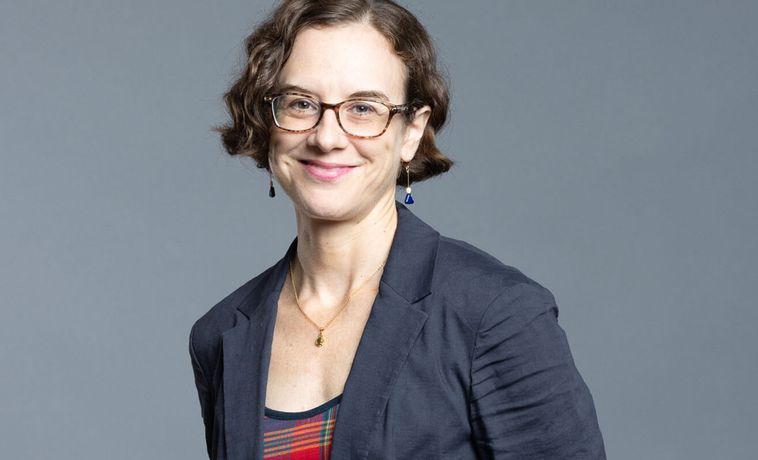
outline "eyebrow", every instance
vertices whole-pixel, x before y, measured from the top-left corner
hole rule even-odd
[[[386,101],[390,100],[387,95],[380,91],[357,91],[349,95],[347,99],[360,98],[371,98],[380,99]],[[296,85],[285,85],[278,88],[278,92],[298,92],[307,94],[312,95],[316,94],[312,91],[307,89]]]

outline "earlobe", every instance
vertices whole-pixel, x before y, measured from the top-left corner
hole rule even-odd
[[[424,106],[416,110],[414,117],[409,123],[406,130],[406,134],[401,154],[401,158],[406,162],[410,162],[414,157],[424,133],[431,113],[431,108],[428,106]]]

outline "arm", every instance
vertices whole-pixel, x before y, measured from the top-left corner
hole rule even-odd
[[[208,382],[206,375],[200,364],[196,354],[193,340],[194,326],[190,333],[189,344],[189,348],[194,376],[195,383],[198,393],[205,430],[206,445],[209,458],[211,458],[211,450],[213,427],[213,403],[209,389]]]
[[[550,292],[536,284],[521,284],[509,288],[496,297],[485,311],[480,323],[472,356],[471,381],[471,421],[474,441],[481,459],[605,459],[604,447],[591,395],[574,364],[564,332],[557,323],[558,309]]]

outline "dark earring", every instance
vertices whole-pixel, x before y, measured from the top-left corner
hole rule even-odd
[[[406,195],[404,201],[405,204],[413,204],[414,200],[411,193],[412,191],[410,184],[410,167],[408,162],[405,166],[406,173],[407,179]]]
[[[269,188],[269,197],[274,198],[276,194],[275,191],[273,180],[273,176],[271,170],[269,170],[270,187]]]

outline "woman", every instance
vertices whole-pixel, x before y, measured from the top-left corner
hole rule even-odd
[[[434,135],[446,121],[448,97],[428,35],[412,14],[389,0],[286,0],[247,40],[248,66],[226,96],[232,122],[219,130],[229,153],[250,156],[270,172],[270,196],[274,196],[274,177],[294,205],[298,234],[281,260],[218,303],[191,328],[190,352],[205,425],[208,454],[213,459],[310,458],[353,459],[482,458],[597,459],[605,456],[591,396],[575,367],[563,332],[557,324],[557,308],[551,294],[534,281],[466,243],[441,236],[394,199],[396,185],[407,186],[405,203],[412,203],[411,183],[445,172],[452,164],[435,146]]]

